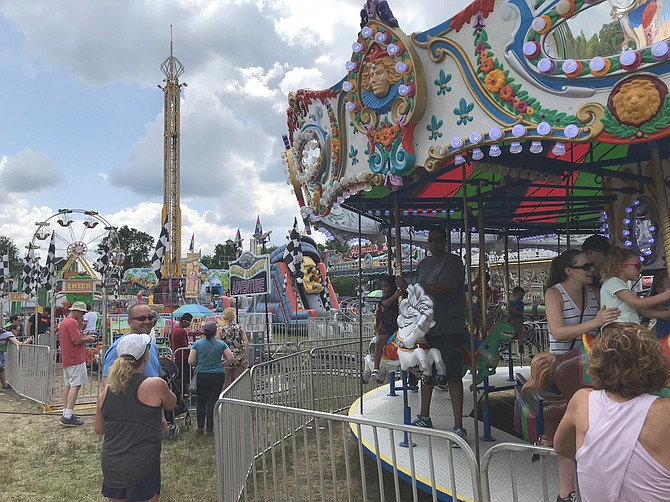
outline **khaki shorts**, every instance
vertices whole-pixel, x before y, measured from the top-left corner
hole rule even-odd
[[[85,385],[88,381],[87,376],[87,369],[85,363],[80,363],[80,364],[73,366],[63,368],[63,385],[66,387],[73,387]]]

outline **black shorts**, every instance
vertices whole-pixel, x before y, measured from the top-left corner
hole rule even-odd
[[[436,336],[426,335],[425,338],[430,348],[436,348],[440,351],[443,361],[446,365],[447,379],[448,383],[456,383],[462,381],[463,355],[463,342],[464,338],[463,333],[452,333],[447,335]]]
[[[122,488],[111,488],[105,485],[104,480],[102,487],[101,494],[106,497],[116,499],[125,499],[129,502],[145,501],[150,499],[160,492],[161,479],[160,470],[160,456],[153,469],[141,480],[137,483],[128,487]]]

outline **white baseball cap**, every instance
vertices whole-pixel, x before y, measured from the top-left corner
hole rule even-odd
[[[151,337],[146,334],[128,334],[121,338],[118,343],[116,349],[118,357],[131,356],[135,361],[139,361],[143,357],[151,342]]]

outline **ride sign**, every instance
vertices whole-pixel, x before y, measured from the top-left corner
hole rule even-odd
[[[249,252],[244,252],[237,261],[231,263],[229,271],[230,291],[232,296],[249,295],[257,295],[269,293],[269,255],[256,256]]]

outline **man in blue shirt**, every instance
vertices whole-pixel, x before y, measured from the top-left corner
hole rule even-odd
[[[150,346],[150,357],[145,366],[145,372],[147,377],[156,377],[160,376],[160,364],[158,352],[155,342],[155,336],[152,331],[158,316],[147,304],[135,304],[128,308],[128,323],[130,327],[130,333],[139,334],[149,334],[152,339]],[[103,369],[103,386],[105,383],[110,370],[114,362],[118,357],[116,349],[119,340],[124,337],[120,337],[106,350]]]

